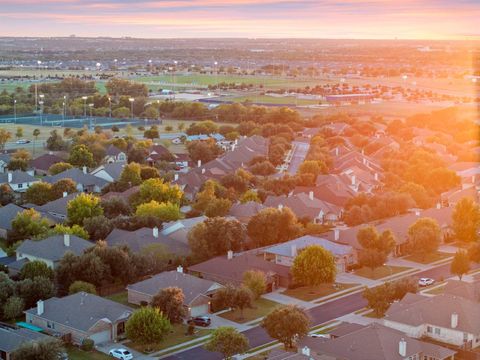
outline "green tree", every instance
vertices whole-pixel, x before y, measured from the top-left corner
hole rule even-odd
[[[71,194],[77,191],[76,187],[76,183],[71,179],[69,178],[65,178],[59,180],[52,185],[51,191],[52,199],[58,199],[62,197],[63,197],[64,193]]]
[[[16,136],[17,139],[19,139],[23,137],[23,128],[21,127],[17,127],[15,136]]]
[[[77,167],[82,167],[84,166],[89,167],[93,167],[95,164],[94,158],[92,153],[86,145],[81,144],[75,146],[71,149],[69,159],[69,163]]]
[[[62,224],[57,224],[50,232],[49,230],[49,235],[61,235],[68,234],[77,236],[84,239],[89,239],[89,233],[81,226],[75,224],[71,226],[67,226]],[[87,219],[88,220],[91,218]]]
[[[247,226],[247,231],[250,238],[252,239],[254,246],[259,247],[285,242],[299,236],[302,231],[302,227],[291,210],[287,208],[278,209],[274,208],[267,208],[262,210],[251,218]]]
[[[159,132],[157,127],[153,127],[153,125],[150,129],[146,130],[145,130],[144,134],[144,138],[151,139],[155,139],[159,137]]]
[[[8,169],[11,171],[19,170],[22,171],[27,171],[28,167],[28,162],[22,159],[11,159],[9,163],[8,164]]]
[[[379,317],[383,316],[388,309],[391,303],[393,295],[393,289],[391,283],[385,283],[381,285],[373,288],[366,288],[363,293],[363,297],[367,300],[368,304],[367,306],[374,311],[378,318]]]
[[[12,358],[16,359],[29,360],[54,360],[61,359],[62,355],[65,351],[62,343],[59,339],[48,337],[49,338],[38,340],[25,342],[20,345],[12,354]]]
[[[240,196],[239,201],[243,204],[247,203],[248,202],[256,202],[261,203],[261,201],[256,191],[250,189],[245,192]]]
[[[153,200],[148,203],[145,203],[138,206],[135,215],[138,217],[153,217],[165,222],[172,221],[176,221],[182,217],[179,206],[168,202],[166,203],[159,203]]]
[[[122,215],[127,216],[131,214],[132,210],[129,204],[126,200],[118,196],[114,196],[108,199],[102,199],[101,205],[104,210],[104,214],[108,219],[112,219]]]
[[[45,262],[38,260],[33,260],[35,261],[30,261],[23,265],[20,272],[20,279],[33,279],[37,277],[42,276],[47,278],[53,280],[54,276],[54,272]]]
[[[9,241],[16,240],[21,240],[31,238],[42,238],[48,231],[50,225],[47,219],[43,218],[38,212],[33,209],[27,209],[17,214],[12,221],[12,230],[9,236]]]
[[[92,240],[96,241],[100,240],[104,240],[113,229],[113,225],[111,220],[102,215],[92,217],[84,219],[84,230],[88,233],[88,237]]]
[[[50,137],[48,138],[46,142],[47,146],[47,149],[53,151],[59,151],[64,150],[68,147],[67,146],[66,142],[63,140],[62,136],[57,133],[57,130],[52,130],[50,133]]]
[[[123,169],[119,179],[118,182],[128,187],[139,185],[142,183],[141,172],[141,168],[140,164],[134,162],[130,162],[132,163],[127,164]]]
[[[70,295],[73,294],[80,292],[84,292],[92,294],[96,294],[96,286],[88,282],[82,281],[75,281],[69,286],[69,290],[68,291]]]
[[[327,170],[326,166],[322,161],[316,160],[305,160],[300,166],[298,170],[299,175],[300,174],[309,174],[313,175],[315,179],[316,179],[318,175],[325,172]]]
[[[470,246],[468,249],[468,253],[470,261],[477,263],[480,263],[480,241],[479,243],[478,241],[474,243],[470,245]]]
[[[23,313],[25,305],[23,299],[19,297],[15,296],[11,296],[13,297],[8,298],[3,308],[3,314],[6,319],[11,320],[15,319],[21,316]]]
[[[147,306],[148,307],[143,307],[135,311],[128,320],[126,324],[126,334],[129,339],[139,344],[146,345],[157,343],[163,340],[164,336],[170,331],[171,327],[170,321],[158,309]]]
[[[240,315],[239,320],[243,320],[244,318],[244,309],[247,308],[252,308],[253,304],[253,299],[254,295],[250,289],[244,286],[243,286],[236,288],[234,295],[233,302],[233,307],[240,310]]]
[[[408,230],[408,234],[411,244],[411,251],[416,254],[419,254],[424,260],[428,254],[431,254],[437,251],[440,241],[441,230],[436,220],[429,218],[421,218],[411,225]]]
[[[191,251],[194,257],[200,260],[208,259],[217,256],[227,254],[228,251],[238,251],[242,249],[245,243],[246,235],[243,226],[235,219],[228,219],[220,217],[206,219],[204,222],[196,224],[188,233],[188,239]]]
[[[222,326],[214,330],[209,340],[205,345],[205,349],[209,351],[216,352],[220,352],[226,360],[232,359],[233,355],[246,352],[249,347],[249,343],[247,338],[237,330],[233,327]]]
[[[232,202],[228,199],[220,198],[216,198],[211,201],[210,201],[205,210],[205,215],[210,218],[215,217],[222,217],[226,216],[229,212],[232,205]]]
[[[296,283],[308,286],[318,285],[324,283],[331,283],[335,282],[336,270],[335,258],[331,252],[318,245],[312,245],[302,249],[294,259],[293,264],[291,268],[291,272]]]
[[[465,242],[472,242],[478,240],[478,232],[480,228],[480,207],[470,198],[462,198],[456,205],[452,215],[452,225],[455,236],[458,240]]]
[[[381,266],[385,263],[387,259],[387,255],[383,252],[375,248],[370,248],[363,250],[359,253],[358,260],[358,264],[362,266],[362,267],[366,267],[371,269],[372,275],[375,269]]]
[[[5,148],[5,144],[10,140],[12,136],[11,132],[8,131],[4,129],[0,129],[0,150],[4,150]]]
[[[48,183],[44,182],[36,182],[31,185],[25,192],[25,202],[30,203],[37,205],[43,205],[52,200],[52,185]]]
[[[94,195],[82,193],[76,197],[68,202],[67,207],[67,214],[68,222],[73,225],[76,224],[81,226],[86,218],[89,218],[101,215],[103,215],[103,210],[100,204],[100,199]]]
[[[310,322],[308,317],[304,310],[294,305],[283,305],[275,309],[262,320],[261,325],[267,332],[269,336],[283,343],[286,350],[293,348],[295,339],[307,335],[310,327]]]
[[[55,288],[52,280],[42,276],[38,276],[33,279],[25,279],[21,281],[17,282],[17,294],[24,300],[26,309],[33,308],[38,300],[43,300],[51,298],[55,295]]]
[[[59,162],[50,166],[49,171],[48,169],[49,174],[54,175],[61,173],[74,167],[70,164],[65,162]]]
[[[394,235],[391,230],[386,230],[379,234],[375,227],[371,226],[367,226],[360,229],[357,234],[357,239],[362,248],[368,250],[376,250],[383,253],[387,256],[394,250],[396,244]]]
[[[181,323],[187,314],[186,310],[184,306],[184,302],[185,298],[182,289],[175,287],[168,287],[160,290],[152,299],[151,306],[157,308],[168,318],[171,323]]]
[[[467,252],[462,250],[458,250],[460,251],[457,251],[451,263],[450,269],[451,273],[458,276],[460,281],[462,280],[463,275],[467,274],[470,269],[470,260],[469,256]]]
[[[261,298],[259,297],[266,292],[267,284],[267,280],[265,275],[262,271],[256,270],[248,270],[243,275],[243,284],[246,288],[250,289],[255,299]]]
[[[184,195],[182,191],[178,185],[172,185],[164,182],[164,180],[159,178],[153,178],[145,181],[141,184],[139,190],[138,195],[136,199],[137,204],[150,202],[150,201],[154,200],[159,203],[164,203],[171,202],[169,203],[180,205],[182,201]]]

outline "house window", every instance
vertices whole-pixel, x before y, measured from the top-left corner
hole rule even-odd
[[[432,329],[433,330],[431,326],[427,326],[427,331],[428,333],[432,333]]]
[[[436,335],[440,335],[441,331],[440,332],[440,328],[435,328],[435,333]]]
[[[23,184],[18,184],[18,188],[23,188]]]
[[[468,333],[465,333],[464,331],[463,336],[464,341],[467,341],[468,339]]]

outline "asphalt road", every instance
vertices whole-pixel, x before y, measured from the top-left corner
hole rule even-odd
[[[308,313],[311,319],[311,325],[314,326],[327,322],[365,307],[367,303],[363,298],[361,293],[356,293],[310,309],[309,308]],[[223,358],[221,354],[207,351],[202,346],[198,346],[189,350],[167,357],[168,360],[220,360]],[[251,348],[257,347],[272,341],[272,340],[262,327],[258,326],[242,333],[248,337]],[[423,277],[429,277],[439,281],[442,278],[446,278],[451,276],[450,271],[450,264],[446,264],[413,275],[418,278]],[[476,264],[473,268],[479,268],[480,264]]]
[[[292,175],[295,175],[297,172],[299,167],[304,160],[308,152],[310,145],[309,143],[294,141],[295,142],[291,143],[296,145],[291,161],[288,168],[288,172]]]

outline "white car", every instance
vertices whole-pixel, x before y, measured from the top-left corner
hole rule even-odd
[[[309,334],[308,336],[312,338],[318,338],[329,339],[329,335],[327,334]]]
[[[134,359],[133,358],[133,356],[128,350],[121,348],[117,349],[113,349],[109,351],[109,355],[117,359],[126,360]]]
[[[25,139],[20,139],[16,141],[16,144],[26,144],[30,143],[30,141]]]
[[[429,286],[434,284],[435,280],[430,278],[420,278],[418,282],[418,285],[422,287]]]

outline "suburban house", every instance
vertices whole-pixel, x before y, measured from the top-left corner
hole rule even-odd
[[[442,206],[450,207],[454,207],[460,200],[466,197],[471,199],[477,203],[480,201],[480,194],[479,185],[475,184],[462,184],[462,186],[443,193],[441,195],[441,200]]]
[[[431,297],[408,293],[402,300],[391,305],[384,318],[384,325],[404,332],[409,336],[416,338],[427,337],[439,342],[457,346],[466,349],[476,348],[480,346],[480,303],[461,297],[449,294],[444,294]]]
[[[146,159],[146,161],[152,164],[157,163],[155,162],[160,161],[164,160],[168,161],[174,158],[173,154],[168,150],[165,146],[157,144],[153,144],[148,150],[148,155]]]
[[[8,153],[3,153],[1,154],[0,155],[0,173],[4,173],[7,171],[8,165],[11,159],[11,155]]]
[[[317,245],[331,252],[334,257],[338,272],[344,272],[357,262],[356,252],[351,246],[339,244],[325,239],[309,235],[306,235],[299,238],[272,246],[261,250],[264,255],[264,259],[272,261],[276,264],[291,267],[294,260],[300,251],[309,246]]]
[[[122,198],[123,199],[127,201],[128,201],[129,197],[135,193],[139,191],[139,186],[134,186],[122,192],[114,192],[112,191],[107,193],[103,195],[101,195],[101,199],[104,200],[110,199],[114,197]]]
[[[448,294],[467,299],[476,302],[480,302],[480,279],[473,282],[468,282],[456,280],[448,280],[446,284],[443,289],[445,294]]]
[[[115,228],[106,238],[105,240],[109,246],[121,246],[125,245],[129,247],[132,252],[140,252],[147,247],[157,245],[162,245],[170,254],[179,255],[188,255],[190,252],[189,244],[174,240],[160,233],[159,229],[156,226],[154,229],[145,227],[134,231],[128,231]]]
[[[391,230],[395,236],[396,245],[392,256],[400,256],[406,253],[408,246],[408,230],[409,226],[415,223],[419,219],[427,217],[437,221],[442,231],[444,237],[451,235],[451,215],[454,208],[448,207],[446,208],[433,208],[421,211],[417,209],[413,212],[382,220],[343,229],[336,228],[329,232],[321,235],[326,239],[351,246],[358,251],[364,250],[357,240],[357,234],[359,230],[369,225],[373,226],[380,232],[387,230]]]
[[[126,162],[127,161],[127,157],[126,153],[118,148],[112,144],[106,149],[105,154],[104,163]]]
[[[61,298],[54,297],[47,300],[37,302],[37,307],[25,311],[26,317],[26,322],[33,325],[41,328],[46,332],[50,334],[59,336],[78,345],[82,344],[83,340],[88,338],[92,340],[97,344],[103,343],[121,338],[124,334],[125,330],[125,323],[133,312],[132,308],[110,300],[91,294],[80,292]]]
[[[67,206],[68,202],[78,196],[78,193],[74,193],[70,194],[64,193],[62,198],[57,199],[40,206],[36,205],[31,205],[30,207],[41,213],[44,216],[54,221],[59,222],[64,222],[67,218]]]
[[[260,256],[252,252],[234,256],[233,252],[229,251],[227,256],[219,256],[198,264],[189,267],[189,273],[194,273],[205,279],[217,282],[223,285],[233,284],[238,287],[243,281],[243,277],[244,273],[250,270],[257,270],[264,273],[267,280],[267,291],[272,291],[279,287],[287,287],[291,282],[291,277],[289,267],[276,264],[273,262],[265,260]]]
[[[12,229],[11,224],[12,220],[15,218],[18,213],[23,211],[24,209],[12,203],[11,203],[1,207],[0,208],[0,237],[4,238],[8,238],[7,237],[8,232]]]
[[[133,284],[127,286],[128,298],[128,302],[137,305],[143,305],[151,303],[152,299],[160,290],[170,287],[177,287],[181,289],[184,295],[184,306],[187,311],[187,316],[192,317],[208,314],[210,311],[210,305],[211,299],[215,292],[223,286],[215,282],[190,275],[183,272],[183,268],[179,266],[176,271],[169,271],[163,272],[143,281]]]
[[[188,234],[193,227],[199,223],[203,222],[208,218],[205,216],[199,216],[197,217],[177,220],[177,221],[168,222],[163,224],[163,228],[160,233],[165,237],[171,240],[184,244],[188,246]]]
[[[322,200],[315,198],[313,190],[308,193],[299,193],[288,196],[283,195],[279,196],[268,196],[263,205],[266,207],[273,207],[280,208],[289,207],[298,218],[307,218],[313,222],[321,224],[324,223],[331,223],[339,221],[342,215],[343,211],[340,207]]]
[[[1,323],[0,326],[0,359],[5,360],[14,360],[12,354],[16,350],[23,344],[27,342],[34,342],[49,338],[49,336],[44,334],[23,328],[5,324]]]
[[[100,178],[108,182],[112,182],[117,181],[120,177],[126,162],[113,162],[102,165],[90,172],[90,174]]]
[[[43,181],[53,184],[59,180],[69,178],[73,180],[76,184],[77,191],[82,192],[91,192],[100,193],[102,188],[106,186],[109,182],[101,178],[88,173],[87,168],[83,166],[83,169],[75,168],[69,169],[58,174],[44,177]]]
[[[265,208],[266,207],[262,204],[254,201],[250,201],[245,203],[237,203],[233,204],[229,211],[229,215],[235,218],[239,221],[245,224],[249,222],[252,217]]]
[[[8,184],[12,190],[19,193],[24,192],[34,183],[40,181],[34,177],[34,173],[33,170],[25,172],[20,170],[16,170],[11,172],[9,171],[5,173],[0,173],[0,184]]]
[[[416,339],[408,336],[402,332],[376,323],[373,323],[369,325],[353,331],[342,336],[330,339],[307,337],[300,339],[297,344],[299,352],[307,357],[324,355],[329,356],[333,359],[354,360],[453,360],[456,352],[448,348],[422,341]]]
[[[64,162],[64,159],[50,152],[51,153],[44,154],[39,156],[31,161],[30,162],[30,166],[35,170],[35,174],[40,175],[44,175],[48,174],[48,170],[52,165],[60,162]]]
[[[85,250],[95,245],[91,242],[74,235],[65,234],[63,235],[55,235],[39,241],[31,240],[26,240],[16,249],[16,257],[17,261],[26,259],[26,260],[31,261],[38,260],[43,262],[53,269],[57,267],[60,261],[67,252],[71,252],[77,255],[83,254]]]

